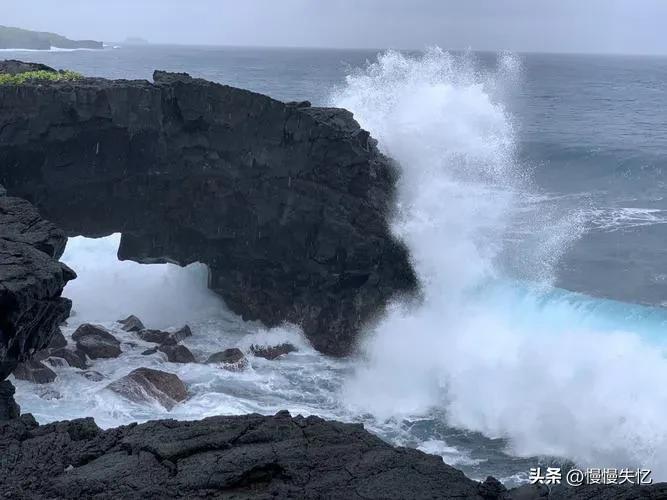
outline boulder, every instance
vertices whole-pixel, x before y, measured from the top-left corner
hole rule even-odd
[[[77,349],[92,359],[107,358],[116,358],[121,354],[120,343],[109,331],[99,325],[83,324],[74,333],[72,338],[76,343]]]
[[[162,345],[157,349],[166,355],[169,362],[178,363],[195,363],[196,361],[194,356],[189,349],[184,346],[180,345]]]
[[[94,382],[98,382],[103,380],[106,378],[102,374],[96,371],[90,370],[87,371],[79,372],[80,375],[89,380]]]
[[[122,329],[129,332],[137,332],[146,328],[139,318],[133,315],[131,315],[126,318],[118,321],[118,323],[122,325]]]
[[[13,373],[14,377],[19,380],[29,381],[38,384],[44,384],[52,382],[56,379],[57,375],[48,367],[40,361],[29,360],[17,365]]]
[[[221,295],[228,307],[247,320],[258,320],[271,328],[287,322],[300,325],[315,348],[329,355],[347,355],[355,345],[358,332],[396,296],[415,292],[418,284],[406,248],[394,238],[387,217],[393,207],[398,170],[347,110],[309,106],[305,102],[287,104],[260,94],[178,74],[155,71],[152,82],[86,78],[71,82],[28,82],[20,86],[0,85],[0,178],[10,195],[34,200],[42,214],[70,235],[96,236],[122,232],[118,257],[144,263],[170,262],[186,265],[196,261],[208,265],[210,289]]]
[[[86,356],[82,351],[65,348],[60,348],[62,349],[50,350],[48,361],[55,359],[60,359],[66,362],[68,366],[84,370],[88,367]]]
[[[122,378],[108,385],[107,388],[128,399],[134,402],[143,403],[157,402],[169,411],[177,404],[187,399],[188,395],[186,385],[174,374],[147,368],[139,368]]]
[[[192,334],[190,327],[186,325],[182,328],[174,332],[170,332],[151,329],[145,329],[136,333],[143,340],[147,342],[156,343],[162,345],[167,345],[174,346],[186,338],[191,336]]]
[[[217,363],[218,364],[222,364],[224,368],[232,371],[245,369],[249,363],[242,351],[237,348],[230,348],[212,355],[207,359],[206,363],[211,364]]]
[[[233,348],[231,349],[226,349],[221,352],[217,352],[209,357],[205,362],[210,364],[215,363],[221,364],[224,369],[233,371],[244,370],[248,365],[248,361],[240,349]]]
[[[264,358],[269,360],[273,360],[281,356],[292,352],[296,352],[297,350],[292,344],[288,343],[284,343],[274,346],[266,346],[252,345],[250,349],[254,356]]]
[[[156,354],[158,351],[158,347],[154,347],[143,351],[141,354],[145,356]]]

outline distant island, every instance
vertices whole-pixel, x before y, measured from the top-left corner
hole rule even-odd
[[[0,49],[17,49],[50,50],[52,47],[66,49],[75,49],[79,48],[92,49],[103,49],[103,43],[99,41],[87,40],[71,40],[63,36],[54,33],[46,32],[38,32],[12,27],[0,26]]]
[[[149,44],[148,40],[145,39],[140,37],[127,37],[124,42],[121,42],[125,45],[147,45]]]

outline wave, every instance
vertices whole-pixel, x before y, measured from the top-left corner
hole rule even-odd
[[[419,305],[396,303],[368,334],[356,372],[346,383],[343,396],[350,410],[385,420],[444,413],[448,425],[507,439],[510,452],[520,456],[546,455],[566,458],[588,466],[649,466],[659,478],[667,479],[667,426],[663,417],[667,404],[667,391],[663,383],[667,368],[661,336],[667,324],[665,311],[587,297],[553,288],[554,269],[564,252],[581,236],[590,216],[585,209],[565,210],[528,202],[540,194],[531,181],[528,168],[517,161],[515,125],[503,102],[521,82],[521,63],[513,55],[500,54],[495,71],[483,70],[470,54],[455,56],[435,47],[416,57],[388,51],[367,67],[348,76],[345,85],[337,89],[331,103],[352,110],[357,120],[377,138],[383,151],[397,160],[402,169],[394,231],[409,246],[424,292]]]

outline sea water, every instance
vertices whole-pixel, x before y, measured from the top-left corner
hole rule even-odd
[[[194,419],[216,414],[271,413],[281,409],[360,423],[390,442],[438,454],[476,479],[491,474],[513,484],[526,478],[529,469],[541,461],[572,461],[582,466],[651,468],[655,479],[667,480],[667,398],[664,341],[667,324],[667,217],[666,184],[667,150],[664,81],[667,76],[667,59],[633,57],[451,53],[434,47],[421,52],[158,47],[138,47],[89,52],[25,52],[15,56],[102,77],[149,78],[153,68],[179,71],[262,92],[280,99],[346,107],[379,141],[379,147],[398,161],[402,170],[392,231],[408,245],[423,289],[420,304],[396,302],[366,334],[358,356],[342,361],[316,354],[294,325],[268,330],[257,324],[243,322],[206,289],[205,266],[142,265],[116,260],[119,235],[97,240],[71,238],[63,259],[80,274],[64,291],[74,302],[75,313],[64,330],[67,336],[82,322],[97,322],[113,330],[123,343],[121,358],[94,362],[93,369],[106,376],[100,383],[84,379],[75,369],[57,368],[58,380],[43,387],[16,381],[19,403],[43,422],[92,415],[102,427],[155,418]],[[187,322],[195,334],[184,342],[200,361],[216,351],[235,346],[247,351],[252,343],[291,341],[300,350],[273,362],[250,356],[249,370],[233,373],[206,364],[182,365],[167,363],[162,356],[141,356],[148,345],[121,331],[115,320],[132,313],[152,328],[178,328]],[[105,385],[141,365],[176,372],[188,385],[192,398],[172,411],[128,402],[104,389]]]

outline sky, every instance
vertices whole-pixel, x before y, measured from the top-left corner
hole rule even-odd
[[[667,0],[57,0],[0,0],[0,24],[60,33],[71,38],[121,41],[130,36],[140,36],[154,43],[253,46],[355,48],[421,48],[436,45],[449,49],[506,50],[521,52],[559,52],[667,54]]]

